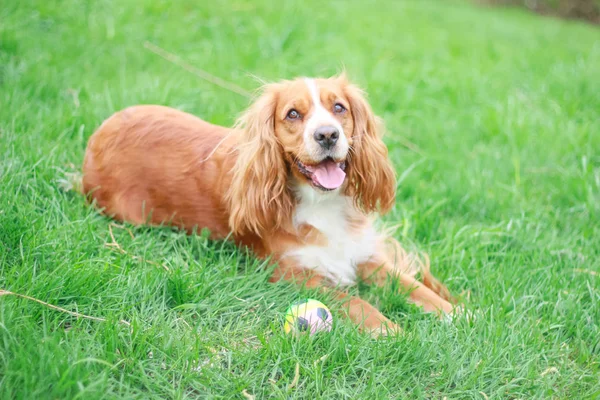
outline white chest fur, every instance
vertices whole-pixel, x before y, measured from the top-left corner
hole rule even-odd
[[[311,188],[305,185],[297,191],[300,199],[294,218],[295,225],[308,224],[320,231],[327,239],[323,244],[307,245],[292,250],[286,253],[285,257],[293,257],[305,268],[313,269],[340,285],[350,285],[356,282],[356,265],[367,260],[375,253],[377,234],[370,223],[361,230],[349,230],[348,215],[353,206],[352,200],[336,192],[318,193]]]

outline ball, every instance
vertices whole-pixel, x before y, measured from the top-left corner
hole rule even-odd
[[[333,318],[330,310],[322,303],[313,299],[306,299],[295,303],[290,306],[287,311],[285,317],[284,329],[285,333],[300,333],[307,332],[312,335],[320,331],[330,331],[332,326]]]

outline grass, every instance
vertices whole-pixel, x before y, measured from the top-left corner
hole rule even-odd
[[[459,2],[261,1],[60,1],[5,0],[0,10],[0,288],[107,321],[85,320],[21,297],[0,295],[0,399],[80,398],[244,398],[244,393],[258,398],[596,398],[600,397],[600,37],[598,29],[579,23],[540,18],[523,11],[487,9]],[[205,235],[189,236],[167,229],[117,227],[86,205],[82,197],[59,190],[58,179],[80,166],[88,136],[112,112],[139,102],[173,106],[226,126],[249,104],[246,98],[212,85],[143,48],[146,40],[184,57],[191,64],[250,90],[258,86],[252,74],[270,81],[302,75],[332,75],[344,65],[352,79],[367,89],[373,108],[385,119],[389,132],[386,140],[399,176],[397,205],[384,221],[398,225],[397,238],[430,253],[434,271],[479,316],[471,322],[461,317],[450,325],[436,321],[387,289],[360,288],[361,293],[406,329],[402,336],[376,341],[355,332],[354,327],[338,319],[331,334],[295,340],[282,335],[282,313],[296,298],[318,295],[283,284],[267,284],[268,268],[226,243],[209,242]],[[122,251],[111,243],[110,228]]]

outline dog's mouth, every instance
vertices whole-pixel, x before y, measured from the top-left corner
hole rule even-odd
[[[314,165],[306,165],[299,161],[296,161],[296,165],[301,174],[305,176],[310,181],[312,185],[319,189],[326,191],[329,191],[337,189],[343,184],[346,175],[345,171],[346,167],[346,161],[338,162],[329,157],[319,163]]]

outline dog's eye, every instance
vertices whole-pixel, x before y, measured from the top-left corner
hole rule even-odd
[[[346,109],[342,104],[338,103],[336,103],[333,109],[334,113],[339,114],[343,113],[347,110]]]
[[[296,120],[301,118],[301,116],[296,109],[291,109],[287,114],[286,118],[290,120]]]

